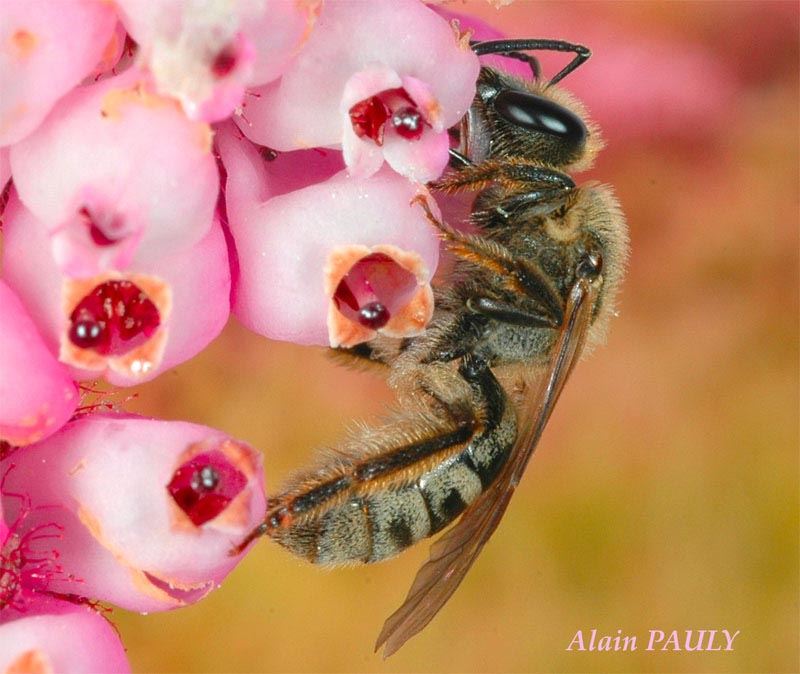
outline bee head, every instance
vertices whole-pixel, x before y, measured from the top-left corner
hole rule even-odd
[[[561,170],[580,170],[588,167],[602,144],[595,126],[586,120],[586,113],[582,105],[561,89],[538,82],[523,81],[484,66],[478,81],[476,102],[467,118],[467,144],[472,146],[470,156],[473,161],[480,161],[489,157],[502,158],[518,157],[523,159],[534,157],[540,162]]]

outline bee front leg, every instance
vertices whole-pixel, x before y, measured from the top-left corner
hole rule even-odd
[[[495,183],[510,191],[526,191],[530,192],[550,190],[565,193],[575,188],[575,184],[571,177],[561,172],[540,166],[521,162],[501,161],[490,159],[477,164],[456,150],[450,149],[451,162],[457,166],[456,170],[431,183],[432,188],[449,194],[464,191],[480,191]]]
[[[541,207],[542,214],[552,211],[565,202],[565,196],[569,190],[561,188],[550,188],[546,189],[538,189],[515,195],[505,200],[500,204],[495,206],[494,212],[503,218],[503,220],[508,220],[517,211],[523,208],[534,207]]]

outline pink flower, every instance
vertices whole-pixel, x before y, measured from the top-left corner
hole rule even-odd
[[[479,42],[503,39],[510,37],[479,18],[453,11],[448,7],[458,7],[453,4],[448,6],[443,3],[432,7],[434,11],[448,21],[458,23],[460,30],[465,32],[469,31],[471,41]],[[507,72],[523,79],[531,79],[531,69],[527,64],[519,60],[498,55],[479,56],[479,62],[483,65]],[[535,10],[538,16],[540,7]]]
[[[133,47],[127,43],[127,32],[121,22],[117,21],[112,34],[94,69],[84,80],[84,84],[91,84],[103,78],[119,74],[130,65],[130,57]]]
[[[134,70],[87,87],[79,88],[63,100],[51,116],[34,134],[11,148],[10,159],[15,186],[24,204],[45,225],[51,237],[55,259],[67,275],[88,276],[111,269],[120,270],[143,260],[150,260],[187,249],[204,237],[211,227],[219,179],[211,151],[212,133],[205,123],[188,121],[173,101],[155,94],[147,76]]]
[[[47,347],[19,299],[4,282],[0,280],[0,387],[0,440],[16,445],[26,445],[51,435],[71,417],[78,403],[78,392],[65,367],[58,363]]]
[[[9,285],[22,297],[51,352],[71,367],[72,376],[81,380],[103,376],[113,384],[127,386],[149,380],[165,370],[195,355],[220,333],[229,315],[230,276],[227,249],[220,224],[216,220],[203,239],[184,251],[142,260],[133,271],[104,273],[74,280],[59,271],[50,252],[45,227],[20,203],[13,189],[5,212],[3,257],[4,275]]]
[[[129,416],[92,414],[72,421],[50,439],[13,454],[14,468],[7,473],[3,506],[11,518],[26,507],[14,494],[29,494],[30,506],[16,535],[22,536],[46,526],[58,528],[59,537],[50,543],[57,554],[58,572],[50,575],[47,592],[102,599],[135,611],[168,610],[197,601],[217,586],[242,558],[229,554],[235,543],[260,522],[266,508],[260,454],[214,429],[188,423],[160,421]]]
[[[0,665],[0,672],[129,671],[119,639],[97,608],[99,600],[142,612],[189,606],[218,586],[244,555],[230,553],[262,521],[267,505],[259,452],[221,432],[195,424],[104,413],[79,404],[77,382],[102,377],[118,387],[140,384],[199,353],[224,327],[231,309],[247,327],[270,338],[347,348],[382,335],[398,338],[422,333],[433,314],[432,278],[439,262],[439,238],[418,202],[421,197],[440,213],[423,183],[439,177],[448,162],[449,135],[472,103],[479,66],[466,33],[418,0],[236,0],[4,0],[0,10],[0,195],[2,274],[0,285]]]
[[[62,537],[62,527],[53,522],[43,522],[31,527],[30,518],[32,508],[27,494],[8,492],[6,488],[6,479],[13,466],[3,466],[3,475],[0,484],[0,496],[15,501],[14,508],[16,514],[12,520],[6,522],[3,501],[0,497],[0,622],[27,613],[40,603],[51,597],[50,582],[64,572],[58,563],[58,553],[53,543]]]
[[[119,0],[125,25],[140,47],[139,62],[153,73],[159,92],[177,98],[189,118],[214,121],[226,118],[241,104],[246,87],[263,85],[279,76],[307,37],[316,17],[317,5],[313,2],[287,2],[283,0],[239,0],[234,3],[215,0]]]
[[[87,674],[93,672],[102,672],[106,674],[124,674],[130,671],[124,649],[114,628],[103,615],[90,606],[51,599],[42,605],[35,613],[0,623],[0,671],[10,674]],[[5,619],[0,611],[0,621]]]
[[[249,139],[280,151],[314,147],[343,147],[346,165],[354,177],[367,177],[377,171],[385,159],[397,172],[421,183],[438,177],[447,163],[448,145],[446,130],[464,115],[474,96],[479,63],[464,37],[456,34],[446,21],[415,0],[377,0],[367,3],[332,0],[324,5],[318,22],[306,45],[279,81],[254,90],[237,122]]]
[[[439,240],[420,207],[411,203],[416,196],[427,191],[388,170],[363,180],[339,173],[322,182],[278,196],[270,196],[271,171],[282,172],[281,155],[265,164],[255,148],[229,128],[218,133],[218,147],[227,172],[226,203],[229,226],[236,246],[238,262],[233,311],[247,327],[268,337],[308,344],[351,346],[374,337],[379,331],[392,336],[417,335],[429,320],[433,309],[430,281],[438,261]]]
[[[68,2],[34,2],[30,0],[3,0],[0,7],[0,79],[0,146],[12,144],[23,138],[36,128],[59,99],[91,72],[106,48],[114,30],[115,16],[112,4],[87,0],[72,0]]]
[[[11,177],[11,173],[8,148],[0,148],[0,194],[2,192]]]
[[[91,602],[82,599],[73,592],[80,589],[79,582],[65,574],[59,562],[58,546],[63,537],[63,529],[57,523],[45,521],[33,526],[30,519],[33,510],[27,495],[6,491],[6,479],[12,468],[3,468],[2,497],[13,505],[16,514],[10,522],[5,519],[3,501],[0,499],[0,672],[27,672],[43,674],[99,671],[108,672],[129,672],[123,646],[115,630]],[[73,591],[62,595],[52,590],[52,583],[57,578],[65,581]]]

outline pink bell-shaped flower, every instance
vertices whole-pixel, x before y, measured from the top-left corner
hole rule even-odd
[[[106,674],[127,674],[130,670],[124,648],[114,627],[105,617],[91,606],[50,599],[31,614],[9,620],[3,618],[0,611],[0,672],[7,674],[89,674],[99,672]]]
[[[59,537],[50,543],[57,553],[58,573],[51,576],[47,591],[104,600],[132,610],[147,611],[175,608],[195,602],[215,588],[243,557],[230,554],[236,543],[260,522],[266,508],[260,453],[218,431],[191,423],[154,420],[124,415],[92,414],[74,420],[51,438],[14,454],[14,467],[6,475],[3,502],[8,517],[16,517],[21,508],[29,507],[18,536],[46,525],[58,528]],[[31,505],[27,506],[13,495],[25,493]]]
[[[314,147],[342,147],[348,168],[354,177],[367,177],[378,170],[385,159],[398,173],[422,183],[437,178],[447,164],[448,148],[447,129],[457,123],[472,102],[479,65],[467,39],[429,8],[414,0],[373,0],[364,3],[333,0],[324,4],[316,25],[306,44],[280,80],[253,90],[237,123],[250,140],[280,151]]]
[[[140,47],[139,63],[152,72],[159,92],[178,99],[189,118],[211,121],[223,120],[241,105],[246,87],[260,86],[280,76],[308,36],[317,12],[315,3],[280,0],[180,0],[118,0],[124,23]]]
[[[0,68],[0,146],[13,144],[31,133],[42,121],[57,101],[89,74],[101,58],[112,37],[116,19],[113,4],[91,0],[71,0],[67,2],[35,2],[31,0],[3,0],[0,4]]]
[[[112,384],[127,386],[147,381],[167,369],[194,356],[219,334],[228,318],[230,306],[230,274],[227,248],[221,226],[217,220],[202,239],[187,249],[153,259],[145,258],[132,271],[103,273],[77,279],[62,275],[54,261],[48,243],[46,229],[21,203],[12,189],[4,217],[3,265],[6,282],[22,297],[51,352],[70,367],[74,378],[84,380],[103,376]]]
[[[218,147],[227,173],[226,204],[229,226],[237,250],[238,274],[234,283],[233,313],[249,328],[268,337],[300,343],[350,347],[372,338],[379,332],[395,337],[418,334],[432,317],[433,299],[430,282],[438,261],[439,239],[419,206],[411,202],[425,189],[386,169],[366,179],[353,178],[342,171],[322,182],[272,197],[272,172],[281,173],[281,155],[266,163],[255,147],[228,127],[218,132]]]
[[[147,75],[132,69],[124,74],[72,91],[34,134],[11,148],[11,167],[18,195],[29,210],[44,224],[50,236],[56,262],[69,276],[90,276],[109,270],[122,270],[141,261],[150,260],[185,250],[202,239],[211,228],[219,182],[212,150],[211,128],[203,122],[190,122],[172,100],[156,94]]]

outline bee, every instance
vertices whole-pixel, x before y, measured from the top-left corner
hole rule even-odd
[[[420,336],[394,340],[385,336],[337,354],[342,358],[383,369],[401,404],[381,427],[365,427],[296,476],[269,504],[264,522],[241,543],[239,550],[264,533],[298,556],[321,565],[369,563],[389,558],[460,519],[434,543],[403,604],[386,621],[375,646],[388,656],[426,625],[449,599],[498,525],[569,376],[582,353],[602,339],[626,261],[628,242],[624,217],[610,189],[593,183],[577,186],[568,173],[589,167],[602,143],[581,104],[555,84],[590,57],[586,47],[554,40],[502,40],[472,44],[477,55],[497,54],[525,60],[533,71],[531,80],[518,79],[493,68],[481,67],[474,103],[453,134],[458,145],[451,150],[451,170],[430,187],[446,194],[464,192],[476,194],[470,218],[478,234],[466,234],[437,219],[424,199],[419,202],[456,261],[448,283],[436,289],[433,321]],[[574,58],[552,79],[542,82],[537,59],[526,52],[538,50],[572,51]]]

